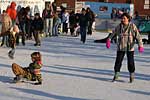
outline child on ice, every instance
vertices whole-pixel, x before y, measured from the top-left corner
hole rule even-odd
[[[24,68],[19,65],[15,63],[12,64],[12,69],[13,73],[17,76],[14,78],[14,82],[17,82],[15,83],[19,82],[24,78],[28,80],[29,81],[39,81],[33,84],[36,85],[41,85],[42,83],[42,76],[40,70],[42,66],[41,57],[41,56],[40,52],[33,52],[31,55],[32,63],[30,63],[28,67],[24,67]]]
[[[14,25],[10,30],[9,34],[8,35],[9,40],[8,38],[9,45],[11,48],[12,49],[8,52],[8,56],[12,59],[14,58],[16,43],[16,34],[19,33],[19,29],[17,25]]]

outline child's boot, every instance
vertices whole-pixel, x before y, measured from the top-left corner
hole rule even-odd
[[[41,85],[43,83],[39,81],[39,82],[33,84],[36,85]]]
[[[134,80],[134,73],[130,73],[130,82],[131,84]]]
[[[16,83],[21,82],[22,75],[21,77],[21,75],[17,75],[14,79],[15,84]]]
[[[118,81],[119,73],[120,72],[115,72],[114,78],[113,78],[112,82],[115,82],[117,79]]]

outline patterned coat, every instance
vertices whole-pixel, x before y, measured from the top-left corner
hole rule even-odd
[[[1,32],[2,34],[9,30],[10,29],[12,25],[12,21],[8,14],[7,13],[3,13],[1,16],[2,27]]]
[[[119,24],[115,29],[111,35],[109,37],[111,40],[113,36],[116,36],[117,42],[117,47],[118,51],[134,51],[134,44],[136,43],[135,40],[137,41],[138,45],[138,46],[143,47],[142,39],[140,34],[135,24],[131,23],[130,23],[126,26],[122,25],[124,24]]]
[[[26,76],[27,79],[30,80],[35,79],[39,81],[40,83],[42,81],[42,77],[40,69],[41,69],[42,65],[41,61],[36,61],[34,62],[29,64],[29,68],[28,66],[27,68],[29,71],[27,75]]]
[[[41,74],[40,71],[40,67],[41,69],[42,65],[39,61],[35,61],[35,62],[29,64],[29,67],[28,67],[31,73],[36,74],[34,75]]]

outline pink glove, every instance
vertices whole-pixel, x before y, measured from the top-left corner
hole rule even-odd
[[[110,39],[107,39],[106,44],[106,46],[109,50],[111,42]]]
[[[144,52],[144,48],[142,47],[138,47],[139,52],[142,53]]]

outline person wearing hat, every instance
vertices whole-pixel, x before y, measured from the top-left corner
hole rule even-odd
[[[15,25],[16,22],[17,12],[15,8],[16,8],[16,4],[13,0],[13,3],[12,1],[9,7],[8,7],[6,11],[7,13],[10,17],[12,21],[12,25]]]
[[[23,79],[25,79],[29,81],[37,81],[39,82],[35,82],[34,85],[41,85],[42,83],[42,77],[40,69],[41,69],[42,65],[41,56],[40,52],[33,52],[31,55],[32,64],[31,62],[28,67],[24,67],[24,68],[19,65],[15,63],[12,64],[12,70],[15,75],[14,80],[15,83],[20,82],[22,82]]]
[[[134,57],[134,44],[137,43],[138,43],[138,49],[140,53],[144,52],[144,50],[141,36],[135,24],[133,23],[131,23],[131,18],[129,14],[127,13],[123,13],[121,17],[122,19],[121,18],[121,23],[117,26],[113,32],[108,38],[106,42],[106,47],[109,48],[110,48],[111,39],[115,36],[117,40],[117,55],[114,68],[114,77],[112,81],[114,82],[114,81],[118,80],[119,75],[122,64],[123,59],[125,54],[127,54],[127,59],[129,75],[130,76],[129,78],[129,82],[132,83],[134,79],[135,68]]]
[[[35,41],[34,47],[35,46],[41,46],[41,42],[40,35],[43,29],[43,21],[41,17],[40,18],[40,13],[36,13],[35,16],[35,17],[32,23],[33,31],[34,31],[33,34]]]

